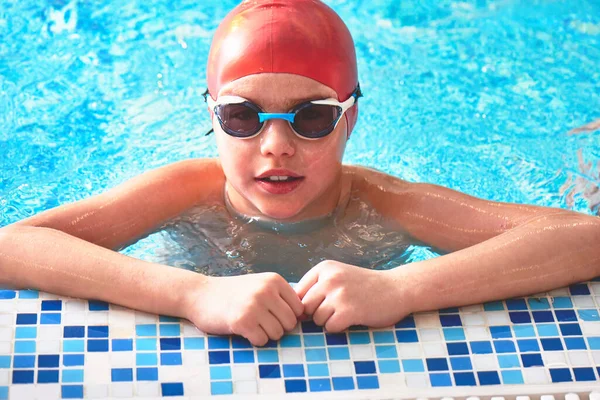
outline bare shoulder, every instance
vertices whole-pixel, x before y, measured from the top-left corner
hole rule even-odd
[[[344,175],[351,176],[352,184],[354,194],[372,203],[377,198],[379,198],[386,193],[393,193],[398,194],[401,192],[406,192],[411,190],[415,184],[394,176],[372,168],[356,165],[344,165],[343,171]]]

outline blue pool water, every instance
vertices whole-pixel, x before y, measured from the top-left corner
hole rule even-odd
[[[330,4],[348,24],[356,43],[361,84],[366,96],[361,100],[359,122],[347,148],[345,161],[374,167],[411,181],[433,182],[489,199],[568,208],[588,213],[597,213],[600,149],[600,131],[570,135],[568,130],[600,118],[600,5],[598,1],[469,0],[465,1],[329,0]],[[230,0],[127,2],[0,0],[0,227],[47,209],[99,193],[144,171],[184,158],[216,156],[214,137],[203,136],[210,124],[201,96],[205,86],[205,64],[211,36],[219,21],[237,2]]]

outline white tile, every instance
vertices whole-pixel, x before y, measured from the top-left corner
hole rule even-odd
[[[573,296],[572,299],[574,306],[578,308],[594,308],[596,307],[594,303],[593,298],[590,296]]]
[[[420,344],[416,343],[417,344],[397,344],[397,348],[398,352],[400,358],[418,358],[422,356],[422,350]]]
[[[207,365],[207,359],[206,350],[200,351],[182,351],[182,364],[188,368],[192,368],[203,365]]]
[[[36,348],[38,353],[43,354],[56,354],[60,353],[61,343],[59,340],[48,341],[44,340],[41,340],[37,342],[37,346]]]
[[[431,342],[433,343],[428,343],[423,345],[423,351],[425,356],[428,357],[444,357],[448,355],[447,351],[447,347],[445,343],[435,342]]]
[[[54,325],[41,325],[37,327],[37,337],[50,340],[52,339],[59,340],[63,340],[63,327],[59,325],[60,326]]]
[[[497,370],[498,368],[497,359],[495,355],[489,354],[484,355],[480,354],[475,354],[471,356],[474,368],[479,371]]]
[[[406,374],[405,375],[406,385],[411,388],[427,388],[429,383],[426,375],[424,374],[416,374],[408,373]]]
[[[122,351],[117,352],[110,352],[110,358],[111,368],[117,368],[132,367],[136,365],[135,356],[135,352],[131,351]]]
[[[235,365],[235,364],[231,366],[232,372],[232,378],[236,380],[242,381],[247,380],[255,380],[257,375],[256,364],[240,365]]]
[[[198,374],[193,369],[187,368],[183,366],[159,366],[159,371],[158,375],[161,381],[166,382],[175,381],[179,381],[186,380],[184,379],[196,376]]]
[[[111,325],[135,325],[135,313],[128,310],[121,310],[111,309],[108,313],[108,320]]]
[[[159,318],[155,315],[142,312],[135,312],[135,323],[138,324],[158,324],[159,322]]]
[[[16,310],[19,312],[37,313],[40,309],[40,307],[39,302],[35,301],[36,302],[30,301],[17,301],[16,306]]]
[[[112,325],[111,326],[109,322],[110,329],[110,333],[109,331],[110,338],[126,338],[124,339],[135,337],[136,335],[135,329],[135,325],[127,326],[129,325]]]
[[[475,305],[460,307],[460,309],[459,309],[461,313],[483,312],[484,312],[484,308],[483,305],[479,304]]]
[[[112,383],[110,390],[111,392],[111,397],[120,398],[129,398],[133,397],[133,383],[129,382],[119,382],[115,383]]]
[[[84,388],[84,394],[86,398],[90,398],[95,399],[108,397],[109,391],[108,385],[104,384],[105,385],[91,384],[86,384]]]
[[[2,300],[4,301],[0,301],[0,312],[14,312],[16,307],[16,302],[10,301],[6,301]]]
[[[203,337],[207,335],[205,333],[201,331],[192,324],[188,322],[182,322],[181,327],[182,325],[182,330],[183,336],[188,337]]]
[[[61,389],[61,384],[37,384],[36,387],[36,398],[47,400],[53,400],[62,398]]]
[[[600,295],[600,283],[598,282],[591,282],[587,285],[589,285],[591,292],[595,294]]]
[[[466,327],[464,328],[467,339],[471,341],[476,340],[485,340],[490,339],[490,334],[487,328],[488,327]]]
[[[442,337],[440,329],[435,328],[437,329],[419,329],[419,336],[421,340],[421,342],[426,342],[441,341]]]
[[[62,323],[65,325],[82,325],[86,324],[86,314],[82,312],[68,312],[64,313],[63,311],[62,319]]]
[[[594,360],[594,364],[596,365],[600,364],[600,350],[594,350],[590,353],[592,353],[592,359]]]
[[[282,379],[263,379],[259,381],[259,394],[285,394],[284,383]]]
[[[482,326],[486,324],[485,318],[484,317],[482,313],[466,313],[461,315],[461,319],[463,323],[463,326]]]
[[[331,376],[351,376],[354,370],[353,365],[351,361],[333,361],[329,363],[330,372]]]
[[[528,368],[523,368],[522,371],[525,384],[531,385],[536,384],[544,384],[549,383],[549,379],[546,373],[546,369],[543,367],[532,367]]]
[[[9,370],[7,369],[0,369],[0,385],[8,385],[11,381],[10,382],[10,377]]]
[[[13,340],[14,336],[13,338],[14,329],[11,327],[0,327],[0,340],[2,341],[6,341]]]
[[[11,355],[12,353],[12,342],[4,341],[0,341],[0,355]]]
[[[301,348],[283,348],[279,350],[279,354],[280,358],[283,363],[303,363],[303,352]]]
[[[9,387],[9,399],[37,399],[36,389],[35,385],[13,385]]]
[[[570,296],[570,294],[567,288],[560,288],[548,292],[548,296],[553,297],[559,297]]]
[[[108,313],[104,312],[91,312],[87,313],[87,324],[90,325],[107,325],[108,323]]]
[[[372,360],[375,356],[374,357],[373,347],[370,345],[350,345],[350,351],[351,355],[354,360]]]
[[[149,382],[137,381],[135,387],[135,396],[155,396],[160,397],[162,393],[161,392],[160,382]]]
[[[3,313],[1,314],[0,315],[0,326],[11,326],[15,324],[15,318],[14,314]]]
[[[600,323],[596,322],[590,322],[580,321],[580,326],[582,331],[585,336],[596,336],[600,335]]]
[[[70,299],[72,300],[63,301],[63,305],[65,310],[69,313],[77,313],[86,311],[88,308],[88,303],[80,300],[74,299]]]
[[[396,390],[406,388],[406,381],[403,373],[385,373],[378,376],[379,383],[380,385],[380,389],[385,390]]]
[[[193,396],[201,397],[202,398],[211,396],[210,389],[210,382],[208,379],[208,368],[206,368],[206,374],[198,374],[199,377],[207,377],[206,380],[200,378],[196,380],[191,380],[184,383],[184,391],[185,395],[190,397],[190,399],[197,398]]]
[[[493,326],[498,325],[504,325],[511,324],[511,322],[508,313],[505,311],[488,311],[490,312],[486,312],[485,317],[487,318],[488,324]]]
[[[547,352],[542,352],[542,358],[544,362],[544,366],[547,368],[557,368],[568,367],[565,356],[565,353],[560,351],[549,351]]]
[[[255,380],[253,381],[234,381],[233,384],[233,393],[236,394],[254,394],[258,393],[258,386],[256,381]]]
[[[590,359],[589,353],[586,351],[568,351],[567,356],[571,366],[582,367],[593,366],[593,365]]]
[[[441,323],[439,318],[439,314],[437,313],[430,313],[414,314],[414,318],[416,326],[420,328],[441,328]]]
[[[111,383],[110,353],[85,353],[84,380],[84,384],[107,384]]]

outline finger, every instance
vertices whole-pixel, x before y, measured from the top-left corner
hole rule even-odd
[[[317,309],[326,298],[326,294],[321,291],[318,285],[315,285],[310,288],[303,298],[302,302],[304,306],[304,313],[310,316],[314,314]]]
[[[257,324],[257,326],[244,335],[243,336],[251,342],[255,346],[263,346],[268,342],[269,338],[267,334],[261,326]]]
[[[296,315],[288,303],[285,302],[283,298],[279,297],[274,300],[269,306],[270,312],[275,316],[286,331],[294,329],[298,321]]]
[[[280,295],[283,300],[287,303],[296,317],[298,317],[303,314],[304,310],[304,306],[300,298],[292,287],[286,283],[284,287],[280,291]]]
[[[317,283],[319,275],[317,269],[314,267],[305,274],[294,288],[299,298],[303,299],[309,289]]]
[[[265,332],[270,339],[275,340],[279,340],[283,336],[284,332],[284,328],[276,317],[270,312],[265,312],[261,315],[259,324]]]
[[[349,320],[345,319],[343,313],[334,312],[328,319],[324,326],[326,331],[334,333],[335,332],[340,332],[346,330],[352,324]]]
[[[335,312],[335,309],[331,306],[330,306],[324,301],[318,308],[313,315],[313,322],[320,326],[324,326]]]

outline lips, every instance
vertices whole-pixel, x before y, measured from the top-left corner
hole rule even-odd
[[[263,172],[254,179],[262,189],[272,194],[286,194],[295,190],[303,181],[304,177],[292,171],[284,169],[274,169]]]

